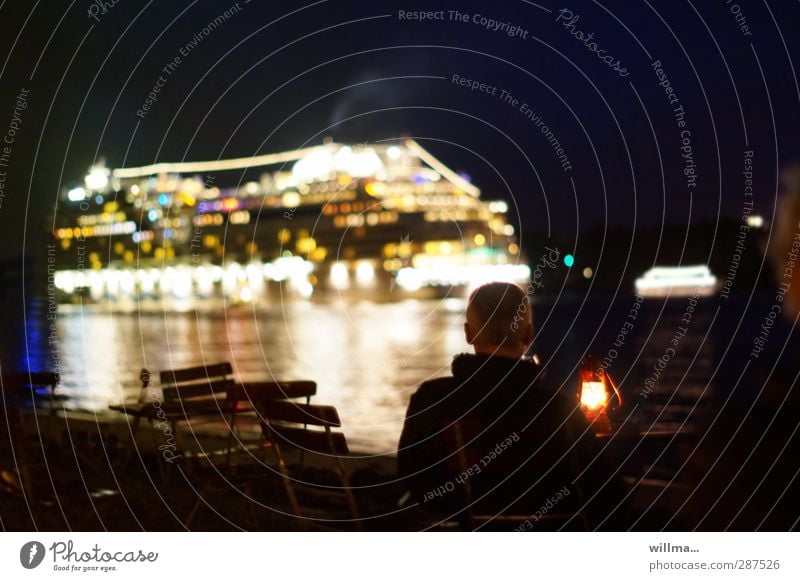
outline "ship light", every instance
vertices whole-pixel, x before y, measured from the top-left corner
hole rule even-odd
[[[328,149],[317,149],[306,155],[297,161],[292,168],[292,176],[297,180],[309,182],[327,178],[334,168],[333,156]]]
[[[344,263],[338,262],[331,265],[330,276],[330,282],[332,287],[336,289],[342,289],[347,287],[349,281],[349,277],[347,267]]]
[[[316,249],[316,240],[312,237],[306,237],[297,239],[295,246],[298,253],[303,254],[308,254]]]
[[[291,238],[291,233],[287,228],[282,228],[277,235],[278,240],[281,245],[287,244]]]
[[[126,271],[121,272],[119,278],[119,283],[120,289],[124,294],[128,295],[132,295],[135,289],[135,280],[133,274],[128,270],[124,270]]]
[[[761,228],[764,224],[764,218],[760,215],[750,215],[747,219],[747,225],[752,228]]]
[[[370,182],[365,185],[365,189],[366,193],[372,196],[376,196],[380,195],[384,193],[384,189],[383,185],[379,182]]]
[[[622,400],[619,392],[612,378],[606,372],[596,355],[588,354],[581,363],[578,396],[578,400],[587,419],[593,420],[605,415],[608,410],[618,408]]]
[[[387,150],[387,154],[390,159],[395,160],[399,159],[401,156],[402,152],[400,148],[396,146],[390,146]]]
[[[252,299],[252,294],[251,290],[247,287],[245,287],[241,289],[240,294],[240,300],[243,302],[250,302]]]
[[[508,210],[508,206],[505,201],[499,200],[501,201],[495,201],[489,202],[489,211],[493,213],[500,213],[505,214]]]
[[[199,296],[208,296],[213,292],[214,277],[213,272],[208,268],[201,266],[197,268],[196,274],[197,288]]]
[[[83,187],[74,188],[69,190],[67,195],[69,200],[74,202],[83,201],[86,197],[86,191]]]
[[[245,269],[247,280],[247,284],[250,289],[254,291],[258,291],[262,290],[264,283],[264,279],[261,268],[255,263],[250,263]]]
[[[75,288],[75,283],[74,278],[72,272],[68,271],[60,271],[55,273],[54,278],[54,283],[57,288],[69,294],[73,292]]]
[[[148,295],[153,293],[154,289],[155,278],[148,273],[149,272],[142,270],[137,271],[137,276],[139,283],[140,294]]]
[[[297,192],[287,192],[282,196],[281,200],[282,206],[289,208],[293,208],[299,206],[301,201],[300,196]]]
[[[174,296],[179,299],[185,299],[190,297],[192,293],[193,283],[191,272],[187,269],[181,268],[176,271],[173,281],[172,290]]]
[[[222,209],[229,212],[237,210],[239,207],[239,201],[234,198],[226,198],[222,200]]]
[[[279,258],[273,261],[274,271],[274,281],[290,280],[296,282],[306,280],[307,276],[313,268],[312,264],[297,256],[288,256]]]
[[[233,211],[229,216],[229,222],[234,225],[241,225],[249,223],[251,217],[249,211],[245,210]]]
[[[223,271],[222,278],[222,288],[225,295],[229,295],[234,292],[238,285],[238,279],[237,272],[233,270],[229,267]]]
[[[380,158],[371,147],[361,151],[353,151],[349,146],[342,146],[333,158],[334,168],[336,171],[348,174],[353,177],[360,178],[371,176],[383,168],[383,164]]]
[[[356,279],[359,284],[364,285],[372,284],[375,278],[375,271],[373,266],[370,262],[362,261],[356,265]]]
[[[401,288],[409,292],[413,292],[418,290],[422,287],[423,279],[419,272],[414,267],[407,267],[399,270],[396,276],[396,282]]]
[[[104,283],[102,277],[96,272],[92,272],[89,279],[90,295],[93,300],[99,300],[103,293],[104,287]]]
[[[88,174],[85,176],[84,181],[86,189],[93,190],[103,190],[108,186],[110,173],[108,169],[100,166],[93,166]]]

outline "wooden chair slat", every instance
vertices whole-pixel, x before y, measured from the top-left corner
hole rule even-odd
[[[315,382],[311,381],[288,381],[284,382],[244,382],[234,385],[229,392],[229,399],[237,401],[251,402],[254,404],[259,401],[274,399],[290,399],[310,397],[316,394],[317,386]]]
[[[300,449],[323,454],[334,454],[345,455],[350,453],[344,434],[337,432],[330,432],[330,442],[327,432],[300,428],[281,426],[271,424],[266,427],[267,432],[271,432],[276,443],[281,446],[289,445]]]
[[[208,380],[233,374],[232,365],[228,362],[224,362],[205,366],[204,365],[181,369],[165,370],[160,373],[160,380],[162,385],[169,385],[195,381]]]
[[[273,421],[320,426],[341,427],[341,422],[337,410],[332,406],[305,404],[276,400],[264,400],[259,408],[262,419]]]
[[[222,379],[199,383],[184,385],[174,385],[162,388],[163,396],[165,402],[184,401],[188,399],[207,397],[216,397],[223,393],[227,394],[228,390],[234,386],[235,382],[230,379]]]

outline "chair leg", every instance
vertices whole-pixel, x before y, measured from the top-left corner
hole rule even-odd
[[[469,531],[474,531],[476,527],[476,522],[472,507],[473,499],[472,487],[469,478],[464,481],[465,499],[465,510],[457,516],[462,528],[464,528]],[[459,466],[463,473],[467,471],[467,464],[463,436],[463,432],[460,425],[457,421],[454,426],[454,434]]]
[[[191,529],[191,524],[200,508],[201,509],[202,499],[199,495],[193,506],[190,512],[187,516],[185,521],[185,525],[187,529]]]
[[[285,491],[289,500],[293,514],[300,520],[300,524],[302,528],[306,528],[303,520],[302,519],[302,514],[286,465],[279,446],[273,437],[271,441],[273,449],[277,459],[278,465]]]
[[[354,519],[354,526],[357,530],[362,531],[364,530],[356,502],[348,478],[341,460],[341,457],[337,455],[336,460],[341,482],[344,489],[347,502],[351,515]]]
[[[52,432],[53,418],[56,413],[55,402],[55,385],[51,385],[49,395],[49,406],[50,408],[47,421],[46,429],[46,438],[49,440],[52,436]]]
[[[231,455],[234,439],[235,432],[237,421],[236,412],[234,406],[234,411],[232,412],[228,435],[226,448],[225,455],[225,475],[230,474],[231,462]]]

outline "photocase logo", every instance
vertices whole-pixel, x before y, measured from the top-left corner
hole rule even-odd
[[[33,569],[39,566],[45,557],[45,548],[42,543],[35,541],[24,543],[20,551],[20,561],[23,567],[27,569]]]

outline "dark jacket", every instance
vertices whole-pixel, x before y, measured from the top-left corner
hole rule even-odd
[[[451,365],[453,376],[424,382],[411,398],[398,450],[398,472],[422,508],[433,513],[450,515],[462,510],[471,491],[474,512],[485,514],[529,514],[573,511],[580,507],[585,486],[573,486],[576,476],[590,464],[595,455],[594,437],[574,398],[570,398],[546,389],[540,385],[541,368],[527,360],[464,354],[456,357]],[[459,446],[453,425],[458,421],[464,445]],[[586,481],[598,478],[598,469],[594,467],[587,472]],[[463,448],[466,452],[459,456],[458,449]]]

